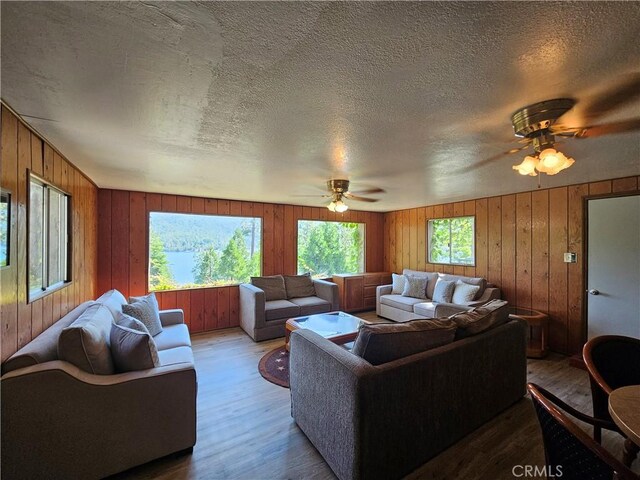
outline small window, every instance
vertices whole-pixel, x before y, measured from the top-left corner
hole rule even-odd
[[[314,278],[322,278],[342,273],[357,273],[365,271],[365,223],[351,223],[327,221],[315,221],[299,220],[298,225],[298,274],[310,272]]]
[[[433,219],[428,221],[428,251],[429,263],[440,264],[462,265],[469,266],[475,265],[475,217],[471,216],[461,217],[439,219]]]
[[[195,214],[151,212],[149,218],[149,291],[172,290],[230,285],[248,282],[251,276],[259,276],[261,271],[261,244],[262,222],[259,217],[241,217]]]
[[[30,300],[37,298],[47,291],[58,287],[70,280],[69,275],[69,196],[56,188],[32,176],[30,180],[29,191],[29,243],[28,247],[29,267],[29,274],[28,283]]]
[[[11,197],[10,193],[4,191],[0,191],[0,267],[5,267],[10,265],[10,238],[11,230],[10,232],[11,216]]]

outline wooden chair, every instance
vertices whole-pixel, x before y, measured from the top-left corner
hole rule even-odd
[[[586,343],[583,349],[583,358],[590,377],[594,418],[611,421],[608,409],[608,399],[611,392],[618,388],[630,385],[640,385],[640,339],[614,335],[607,335],[593,338]],[[624,463],[630,466],[637,455],[639,448],[630,440],[625,438]],[[601,428],[596,426],[594,430],[594,438],[599,444],[601,441]],[[614,430],[625,436],[616,426]]]
[[[593,418],[574,409],[544,389],[530,382],[527,387],[532,399],[541,428],[544,445],[547,474],[553,474],[564,480],[597,480],[601,479],[636,480],[640,478],[595,441],[565,415],[563,411],[580,420],[594,426],[598,425],[602,428],[608,428],[608,422]]]

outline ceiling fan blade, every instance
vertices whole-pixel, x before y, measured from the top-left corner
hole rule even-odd
[[[381,188],[369,188],[369,189],[354,191],[350,191],[349,193],[357,195],[366,194],[370,194],[385,193],[385,190]]]
[[[624,77],[625,79],[607,91],[600,94],[592,101],[587,103],[585,107],[581,109],[582,113],[586,122],[591,122],[601,117],[610,112],[612,112],[633,101],[636,97],[640,96],[640,72],[635,72]]]
[[[581,139],[586,138],[592,138],[607,135],[630,132],[640,130],[640,118],[639,118],[599,125],[595,125],[586,127],[560,127],[562,130],[557,132],[552,129],[551,130],[554,135],[573,137]]]
[[[530,147],[530,139],[525,139],[528,140],[526,144],[520,147],[516,147],[506,151],[502,152],[480,161],[456,170],[451,173],[462,173],[470,169],[474,169],[481,168],[485,166],[493,163],[497,161],[506,156],[520,152]]]
[[[344,198],[345,197],[351,200],[358,201],[368,202],[370,203],[379,201],[380,200],[376,199],[354,195],[348,192],[344,194]]]
[[[289,196],[294,197],[304,197],[323,198],[328,198],[332,197],[332,195],[324,194],[294,194]]]

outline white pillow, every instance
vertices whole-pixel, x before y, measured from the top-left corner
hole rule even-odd
[[[392,281],[393,285],[392,290],[392,294],[397,294],[402,295],[403,292],[405,287],[406,281],[406,277],[403,275],[401,275],[393,273],[392,276]]]
[[[433,297],[433,302],[440,303],[451,303],[452,297],[455,287],[455,282],[443,280],[443,279],[439,277],[435,285]]]
[[[455,285],[455,289],[452,298],[451,303],[458,304],[464,304],[472,301],[479,290],[480,286],[475,285],[471,285],[458,280]]]

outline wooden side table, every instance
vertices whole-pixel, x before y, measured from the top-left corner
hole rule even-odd
[[[510,306],[510,311],[509,318],[513,319],[518,318],[524,320],[529,325],[529,343],[527,347],[527,357],[532,358],[544,358],[548,352],[548,335],[549,327],[548,323],[549,319],[548,315],[542,312],[532,309],[515,306]]]

